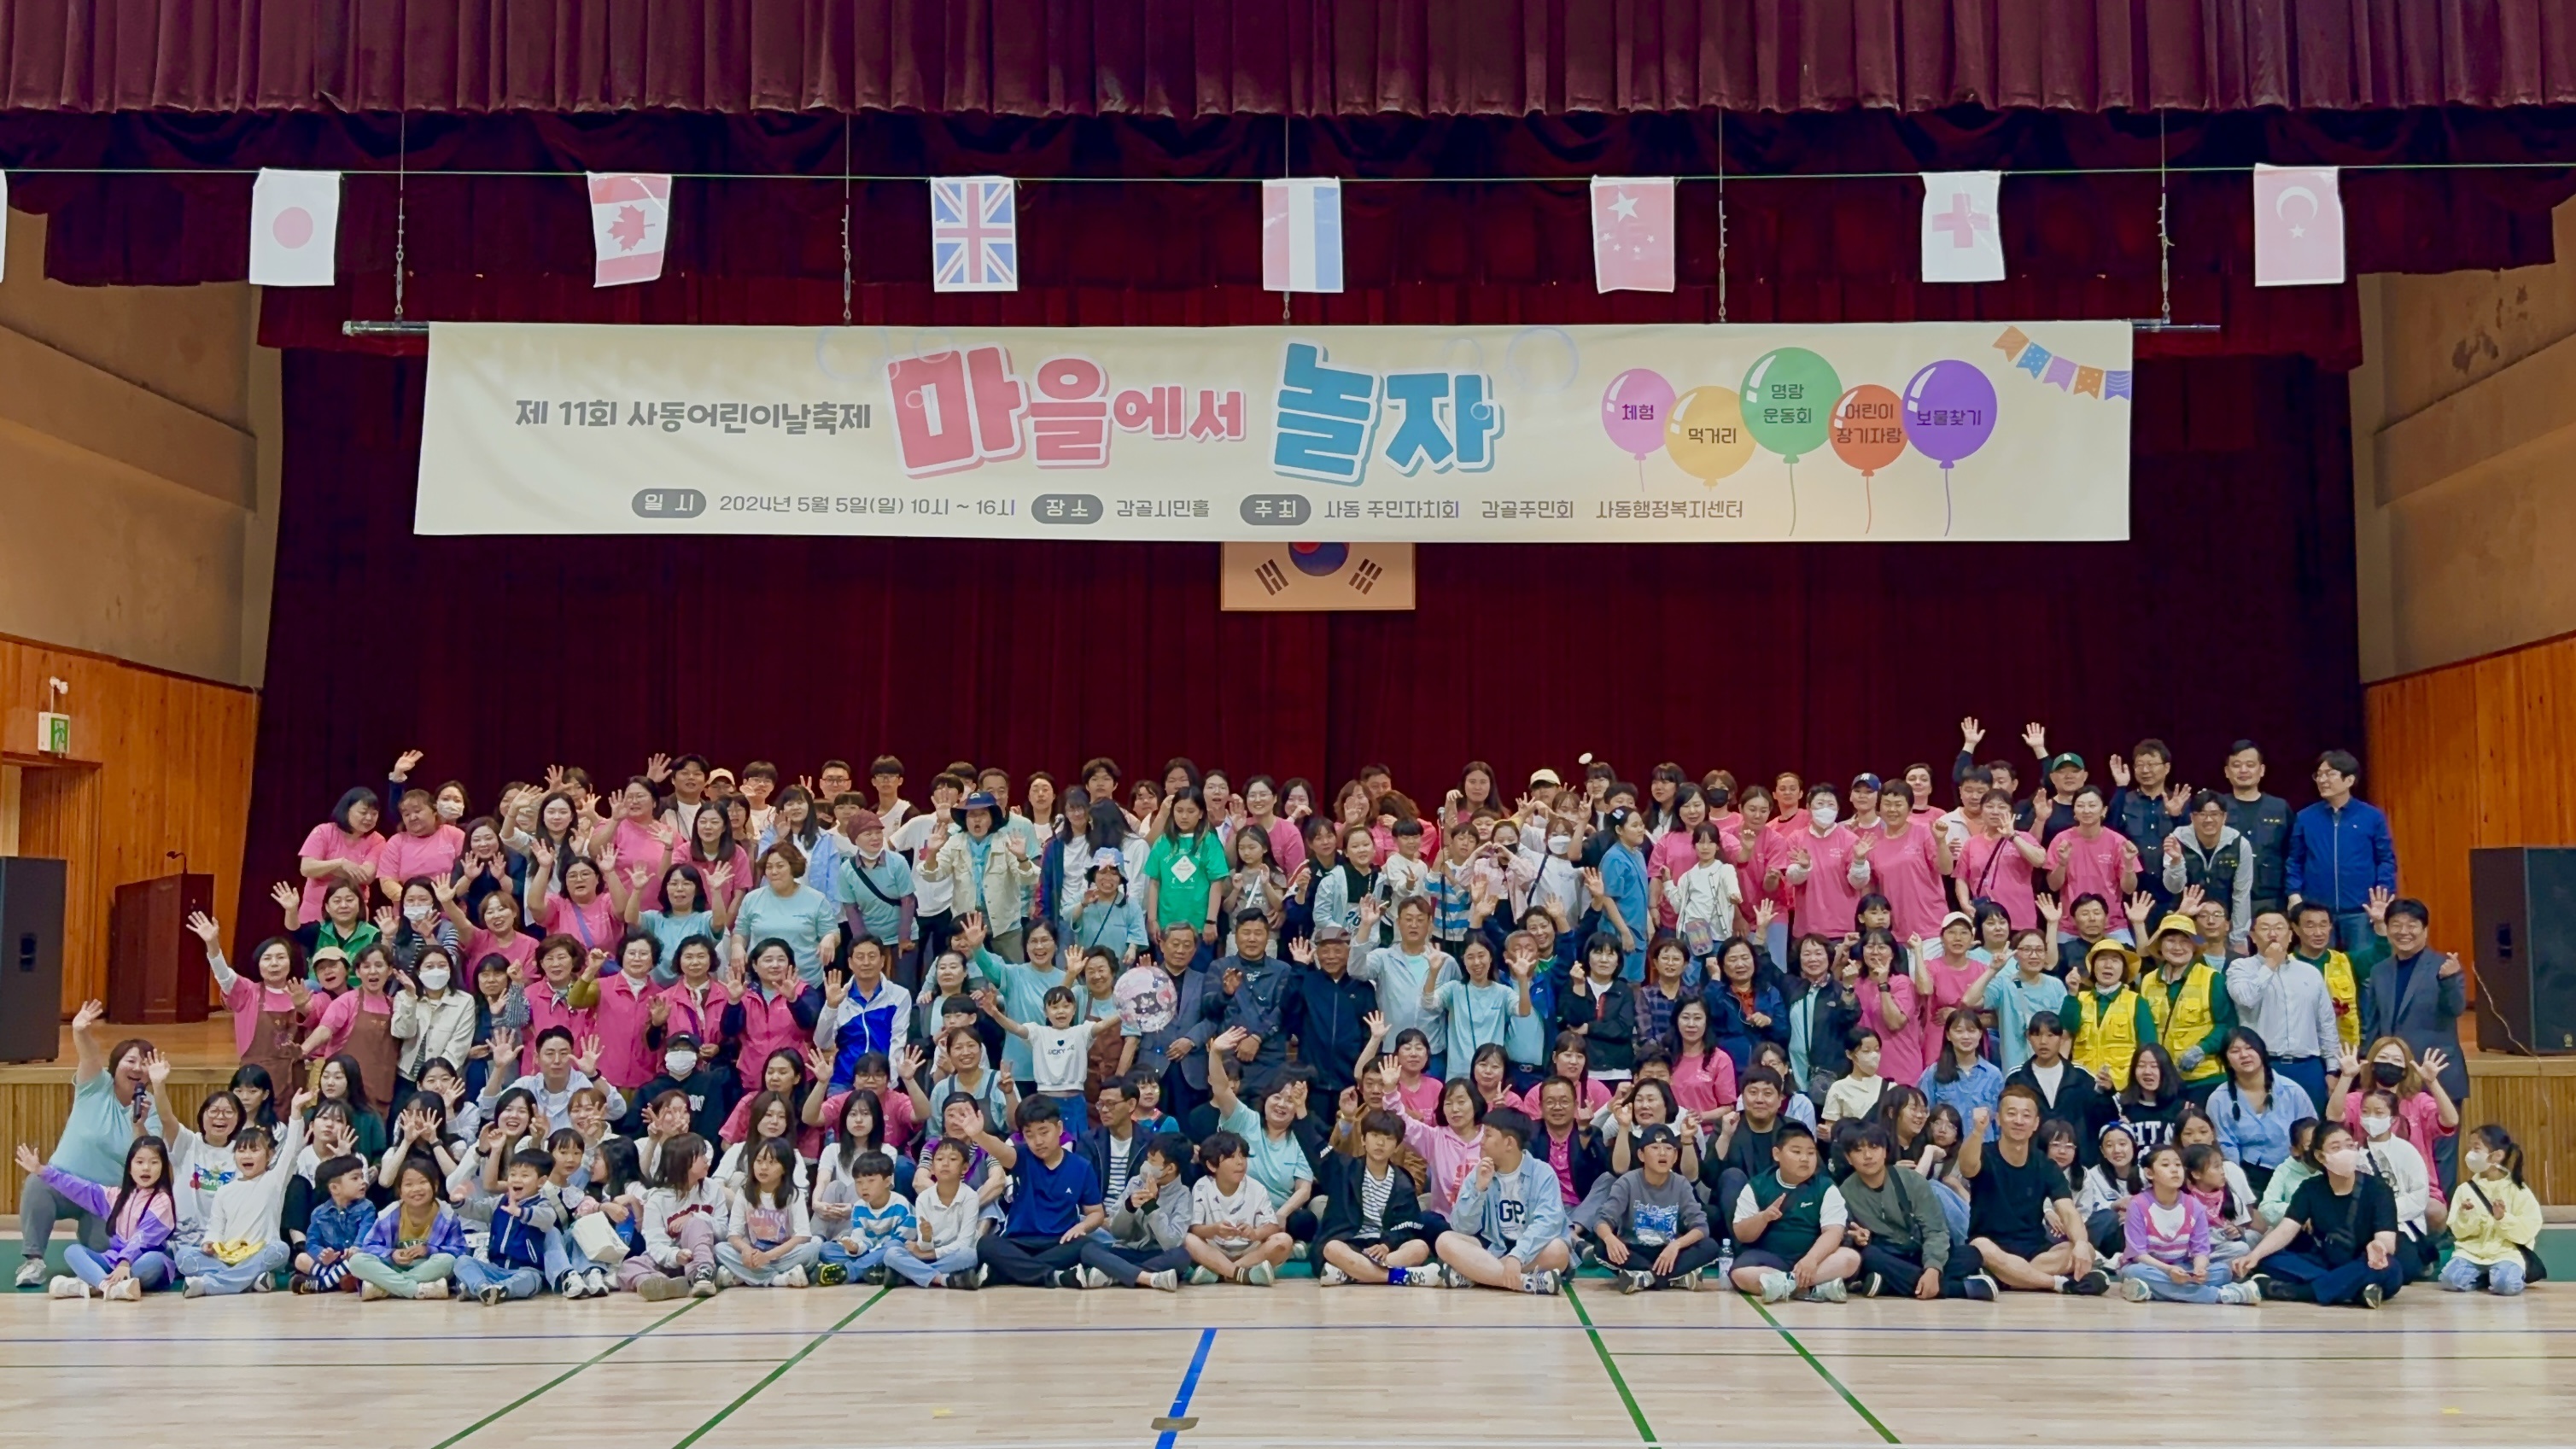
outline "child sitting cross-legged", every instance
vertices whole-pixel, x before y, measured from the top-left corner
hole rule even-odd
[[[326,1189],[327,1199],[313,1207],[303,1232],[303,1244],[293,1258],[294,1276],[290,1285],[296,1293],[357,1291],[358,1281],[350,1276],[348,1260],[373,1229],[377,1212],[366,1196],[369,1174],[364,1160],[352,1154],[329,1158],[318,1165],[313,1178]]]
[[[173,1276],[172,1261],[165,1251],[180,1217],[167,1149],[157,1137],[139,1135],[127,1149],[121,1183],[113,1196],[98,1185],[44,1163],[31,1145],[20,1143],[15,1154],[20,1168],[31,1178],[40,1178],[56,1195],[107,1223],[109,1241],[103,1254],[77,1242],[66,1249],[66,1262],[74,1272],[53,1278],[48,1293],[54,1298],[101,1298],[138,1302],[144,1291],[168,1283]]]
[[[500,1188],[474,1194],[459,1210],[464,1219],[489,1223],[488,1233],[479,1251],[460,1258],[454,1267],[458,1284],[486,1306],[534,1296],[543,1282],[546,1237],[559,1222],[559,1204],[543,1190],[554,1163],[546,1151],[522,1148],[508,1159]]]
[[[1720,1245],[1710,1236],[1708,1216],[1691,1182],[1679,1175],[1680,1145],[1672,1128],[1659,1123],[1642,1128],[1636,1147],[1638,1165],[1614,1179],[1583,1226],[1597,1236],[1601,1258],[1620,1274],[1623,1292],[1634,1293],[1651,1289],[1697,1289],[1701,1270],[1717,1258]]]
[[[1268,1189],[1249,1175],[1249,1148],[1243,1136],[1222,1128],[1201,1142],[1197,1155],[1205,1174],[1191,1189],[1191,1227],[1184,1244],[1195,1265],[1189,1281],[1202,1285],[1228,1280],[1265,1288],[1275,1281],[1277,1266],[1287,1258],[1293,1240],[1278,1221]]]
[[[809,1268],[819,1257],[820,1245],[813,1236],[804,1196],[795,1183],[796,1154],[786,1138],[766,1137],[752,1148],[745,1180],[730,1196],[727,1236],[716,1245],[719,1286],[806,1288]]]
[[[294,1096],[281,1143],[257,1125],[242,1127],[232,1138],[237,1177],[217,1190],[209,1206],[199,1245],[180,1245],[177,1264],[185,1279],[184,1297],[271,1291],[274,1272],[287,1266],[290,1252],[279,1228],[284,1197],[292,1171],[276,1169],[277,1157],[291,1158],[302,1149],[308,1114],[317,1098],[309,1087]]]
[[[2211,1214],[2202,1199],[2190,1192],[2183,1148],[2169,1141],[2150,1150],[2145,1165],[2146,1190],[2131,1195],[2124,1210],[2125,1256],[2120,1272],[2123,1296],[2133,1302],[2162,1301],[2250,1306],[2261,1302],[2256,1284],[2235,1281],[2223,1267],[2213,1282]]]
[[[1813,1135],[1799,1123],[1783,1121],[1773,1144],[1774,1169],[1757,1177],[1744,1188],[1733,1208],[1733,1231],[1740,1248],[1730,1275],[1736,1287],[1771,1304],[1798,1294],[1814,1302],[1842,1302],[1848,1294],[1844,1282],[1860,1270],[1860,1254],[1842,1243],[1849,1213],[1838,1188],[1819,1171],[1820,1155]]]
[[[1324,1172],[1328,1196],[1320,1232],[1322,1262],[1317,1279],[1326,1286],[1349,1282],[1431,1287],[1446,1286],[1446,1272],[1431,1263],[1432,1241],[1423,1231],[1419,1186],[1403,1160],[1407,1124],[1399,1114],[1380,1107],[1362,1112],[1358,1088],[1345,1088]]]
[[[1487,1113],[1482,1124],[1482,1155],[1458,1190],[1451,1221],[1458,1226],[1438,1237],[1434,1248],[1454,1287],[1472,1284],[1499,1290],[1551,1295],[1561,1292],[1560,1275],[1571,1267],[1561,1189],[1549,1162],[1526,1151],[1537,1124],[1516,1109],[1503,1108]]]
[[[882,1149],[860,1151],[848,1164],[850,1199],[842,1208],[843,1231],[820,1246],[816,1282],[821,1286],[838,1286],[854,1280],[871,1286],[890,1283],[898,1270],[887,1265],[888,1256],[901,1253],[907,1240],[917,1236],[916,1220],[908,1199],[892,1190],[896,1161]]]
[[[415,1156],[401,1165],[396,1182],[396,1200],[377,1215],[364,1243],[348,1257],[348,1273],[361,1283],[360,1298],[367,1302],[390,1298],[446,1300],[455,1263],[469,1252],[457,1215],[436,1197],[439,1175],[433,1161]]]
[[[1192,1225],[1193,1195],[1180,1179],[1194,1152],[1188,1138],[1175,1131],[1151,1137],[1138,1166],[1109,1210],[1107,1230],[1119,1253],[1149,1275],[1170,1273],[1177,1288],[1179,1275],[1193,1266],[1188,1244]],[[1112,1100],[1104,1088],[1103,1101]]]

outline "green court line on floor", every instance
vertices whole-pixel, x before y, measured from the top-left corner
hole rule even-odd
[[[1564,1284],[1564,1295],[1573,1307],[1598,1357],[1644,1444],[1657,1445],[1659,1440],[1630,1389],[1602,1337],[1585,1308],[1573,1283]]]
[[[732,1401],[675,1444],[672,1449],[689,1449],[764,1390],[892,1292],[892,1284],[887,1284],[832,1326],[818,1334]]]
[[[1903,1442],[1788,1329],[1774,1316],[1758,1297],[1747,1294],[1744,1298],[1770,1326],[1886,1443],[1895,1444]]]
[[[546,1393],[592,1366],[601,1362],[707,1299],[692,1299],[535,1388],[495,1410],[456,1433],[435,1443],[430,1449],[448,1449]]]

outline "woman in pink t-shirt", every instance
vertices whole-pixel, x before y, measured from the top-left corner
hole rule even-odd
[[[529,910],[542,913],[545,934],[571,936],[588,952],[606,953],[614,948],[623,934],[612,897],[604,885],[615,865],[614,852],[603,852],[599,862],[577,857],[563,868],[561,893],[548,889],[555,872],[552,847],[540,842],[529,878]]]
[[[1648,856],[1649,891],[1659,928],[1669,930],[1677,927],[1676,882],[1698,864],[1694,831],[1710,819],[1706,796],[1694,785],[1683,783],[1675,787],[1675,810],[1679,825],[1655,840]]]
[[[1889,899],[1893,914],[1893,927],[1902,940],[1936,933],[1946,910],[1941,884],[1953,864],[1946,836],[1912,818],[1908,788],[1899,780],[1888,784],[1882,794],[1879,821],[1872,827],[1854,826],[1859,838],[1855,852],[1866,859],[1875,891]]]
[[[432,795],[416,788],[403,794],[396,808],[402,829],[381,844],[375,862],[376,883],[387,900],[399,903],[403,883],[414,878],[443,879],[451,875],[465,847],[465,834],[459,827],[440,822]]]
[[[1964,907],[1982,898],[2002,907],[2016,931],[2037,925],[2033,871],[2045,865],[2048,857],[2036,839],[2016,827],[2012,799],[2002,791],[1991,791],[1976,812],[1976,830],[1959,849],[1955,869]]]
[[[1395,1065],[1394,1095],[1400,1111],[1413,1121],[1432,1122],[1443,1085],[1442,1079],[1426,1074],[1430,1055],[1427,1034],[1416,1028],[1408,1028],[1397,1035],[1390,1058]]]
[[[2063,900],[2071,902],[2085,895],[2099,895],[2108,907],[2110,933],[2124,941],[2131,940],[2125,902],[2135,887],[2141,857],[2132,841],[2105,827],[2107,804],[2101,789],[2089,784],[2077,790],[2073,802],[2076,826],[2060,833],[2048,848],[2050,888]]]
[[[632,777],[614,798],[616,816],[607,829],[606,849],[629,866],[649,868],[647,894],[639,909],[660,910],[662,905],[659,881],[663,872],[655,862],[666,862],[679,838],[676,828],[659,817],[651,780],[641,775]]]
[[[538,941],[518,930],[520,918],[517,901],[505,891],[495,890],[485,895],[480,905],[481,924],[468,919],[458,887],[434,881],[433,888],[448,919],[465,940],[464,961],[477,965],[488,956],[499,955],[511,964],[514,978],[533,983],[539,976],[535,963]]]
[[[385,842],[375,831],[382,811],[376,794],[363,786],[345,791],[328,821],[311,829],[298,851],[302,885],[298,924],[310,925],[321,920],[324,899],[331,885],[344,881],[355,886],[364,898],[376,874],[375,861]]]
[[[723,809],[702,809],[697,812],[688,841],[675,855],[666,848],[664,868],[656,872],[656,879],[666,879],[670,863],[684,863],[693,866],[709,884],[709,904],[712,909],[720,896],[722,918],[729,921],[733,909],[751,887],[754,877],[750,855],[736,840]],[[719,867],[729,867],[728,877],[719,885],[715,878]]]
[[[1937,940],[1915,938],[1912,976],[1916,985],[1917,1049],[1925,1065],[1937,1063],[1946,1047],[1945,1024],[1952,1010],[1962,1005],[1983,1007],[1983,994],[1997,967],[1996,961],[1975,958],[1976,931],[1973,921],[1963,912],[1951,912],[1941,923]]]
[[[1682,1108],[1707,1120],[1734,1106],[1736,1101],[1736,1075],[1731,1058],[1710,1036],[1707,1003],[1694,997],[1674,1010],[1670,1042],[1670,1085]]]
[[[1882,1052],[1881,1075],[1891,1080],[1918,1078],[1925,1066],[1916,1010],[1917,996],[1901,947],[1888,931],[1874,928],[1864,932],[1860,949],[1861,972],[1855,984],[1861,1007],[1861,1024],[1879,1034]]]

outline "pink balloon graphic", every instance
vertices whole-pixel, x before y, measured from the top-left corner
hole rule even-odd
[[[1674,387],[1652,369],[1636,368],[1622,372],[1611,381],[1602,400],[1602,423],[1611,441],[1640,461],[1663,446],[1665,424],[1677,397]]]

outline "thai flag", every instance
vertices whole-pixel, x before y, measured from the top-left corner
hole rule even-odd
[[[1004,176],[936,178],[931,181],[934,292],[1009,292],[1017,290],[1017,255],[1014,181]]]
[[[1264,289],[1285,292],[1339,293],[1344,290],[1340,193],[1337,178],[1264,181],[1263,255]]]

